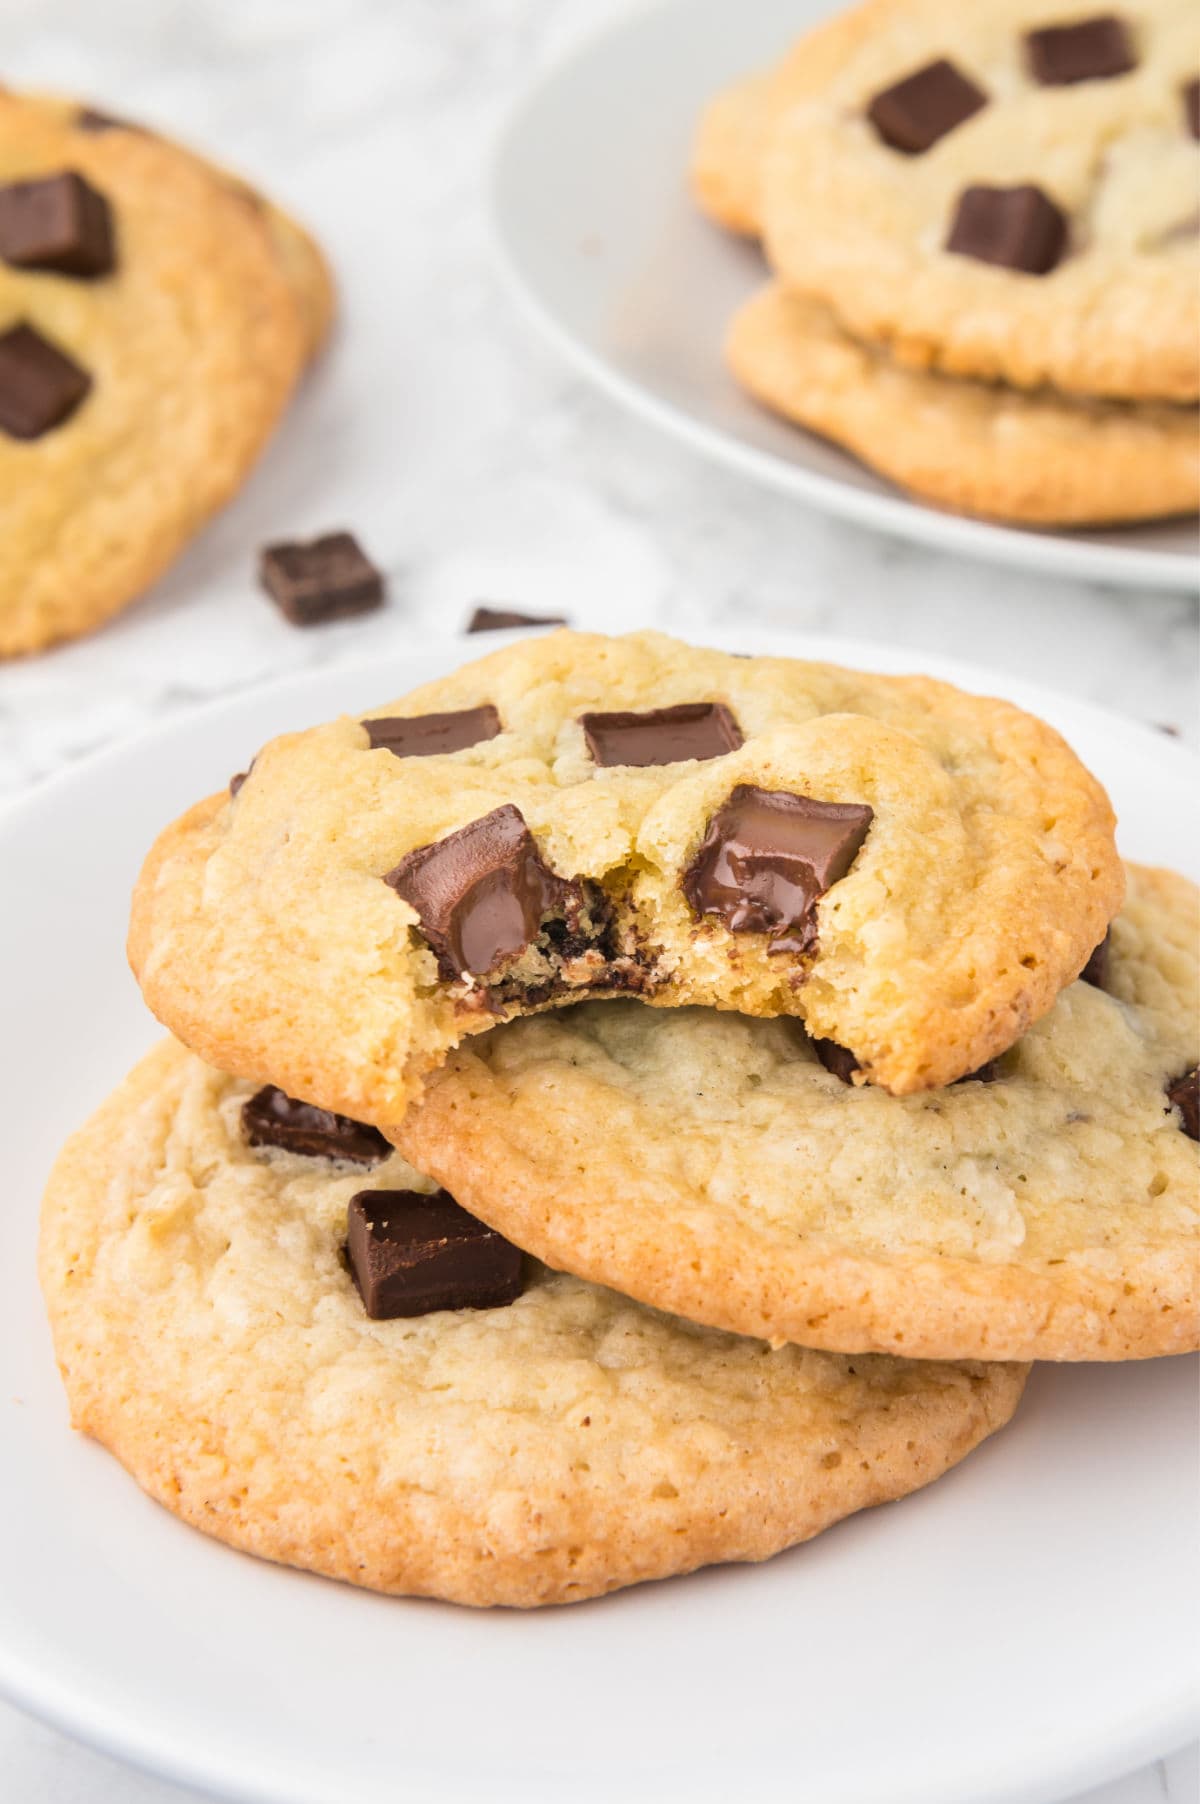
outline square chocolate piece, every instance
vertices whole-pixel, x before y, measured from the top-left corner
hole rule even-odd
[[[285,541],[265,548],[260,556],[260,579],[263,587],[292,625],[309,626],[353,616],[381,607],[384,599],[384,582],[380,571],[370,562],[351,533],[342,530],[306,543]]]
[[[0,335],[0,430],[21,441],[34,441],[65,421],[73,414],[91,389],[93,379],[68,356],[23,322]]]
[[[1041,85],[1071,85],[1082,81],[1115,78],[1136,68],[1137,59],[1127,27],[1117,15],[1099,15],[1090,19],[1029,31],[1025,37],[1026,58],[1031,76]]]
[[[461,1208],[443,1189],[428,1195],[409,1190],[378,1190],[358,1192],[349,1203],[346,1250],[348,1263],[368,1315],[373,1319],[413,1317],[443,1310],[494,1308],[510,1304],[521,1294],[523,1255],[512,1243]]]
[[[276,1086],[264,1086],[242,1106],[242,1127],[248,1144],[255,1147],[272,1147],[307,1156],[341,1160],[364,1165],[375,1165],[389,1156],[393,1149],[380,1132],[370,1125],[292,1098]]]
[[[874,96],[866,112],[879,135],[890,147],[910,155],[921,154],[987,104],[987,95],[957,69],[954,64],[943,58],[935,61]]]
[[[454,752],[496,738],[502,730],[499,714],[493,704],[484,704],[475,708],[410,717],[381,717],[363,721],[372,749],[387,749],[400,758],[441,755]]]
[[[715,915],[731,930],[769,934],[768,952],[802,955],[812,952],[817,942],[816,902],[851,869],[874,817],[869,805],[828,803],[794,793],[769,791],[750,785],[737,785],[722,808],[713,815],[696,857],[681,879],[681,887],[696,916]]]
[[[1007,188],[973,185],[962,191],[945,249],[1017,272],[1035,275],[1047,274],[1060,263],[1067,241],[1067,218],[1039,187],[1028,184]]]
[[[494,609],[484,604],[475,608],[466,630],[470,633],[504,630],[524,626],[564,626],[568,624],[566,617],[537,615],[511,610]]]
[[[732,711],[722,703],[695,702],[641,712],[586,713],[579,717],[589,750],[596,765],[603,768],[622,766],[642,768],[692,760],[710,760],[736,750],[743,744],[743,737]]]
[[[579,886],[558,876],[546,865],[520,811],[510,803],[443,838],[408,854],[382,879],[417,912],[422,933],[438,957],[440,971],[448,981],[467,974],[486,976],[507,960],[519,956],[537,937],[546,916],[553,910],[565,913]]]
[[[114,267],[112,220],[107,200],[80,175],[71,171],[0,186],[0,259],[14,267],[89,279],[109,274]]]

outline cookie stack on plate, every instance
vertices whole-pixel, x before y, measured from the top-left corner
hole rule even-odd
[[[701,120],[692,166],[702,206],[728,228],[760,237],[775,278],[740,310],[729,331],[728,357],[738,381],[767,408],[838,443],[913,494],[953,509],[1015,522],[1070,525],[1138,520],[1192,511],[1200,497],[1200,87],[1200,18],[1190,0],[1131,0],[1116,13],[1097,14],[1093,0],[986,0],[958,9],[941,0],[870,0],[802,39],[776,70],[719,94]]]
[[[229,785],[165,830],[135,891],[129,954],[147,1001],[172,1034],[64,1150],[45,1199],[41,1272],[73,1415],[173,1511],[238,1547],[383,1590],[519,1606],[580,1598],[717,1560],[763,1559],[848,1513],[929,1482],[1010,1417],[1032,1358],[1113,1359],[1181,1351],[1199,1342],[1195,889],[1165,872],[1121,869],[1106,795],[1053,730],[1015,708],[931,681],[692,649],[651,633],[617,640],[565,632],[507,647],[387,706],[271,741]]]

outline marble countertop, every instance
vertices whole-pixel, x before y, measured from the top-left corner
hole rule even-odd
[[[1113,591],[964,562],[829,519],[700,461],[592,393],[536,343],[501,288],[490,254],[485,199],[488,151],[513,96],[543,67],[612,15],[617,0],[209,0],[168,8],[159,0],[0,0],[7,82],[60,88],[193,141],[248,175],[312,225],[328,248],[342,287],[342,328],[248,489],[145,601],[91,640],[0,668],[0,797],[16,798],[74,760],[213,697],[318,663],[352,662],[460,627],[479,600],[568,614],[575,624],[609,629],[654,623],[684,632],[736,621],[887,641],[989,665],[1001,691],[1005,672],[1030,677],[1196,738],[1198,619],[1196,597]],[[349,525],[390,576],[390,606],[372,618],[304,634],[286,625],[255,588],[254,550],[267,539]],[[195,1795],[125,1771],[0,1705],[0,1762],[5,1796],[31,1804],[160,1804]],[[1199,1789],[1193,1749],[1090,1795],[1088,1804],[1189,1804]]]

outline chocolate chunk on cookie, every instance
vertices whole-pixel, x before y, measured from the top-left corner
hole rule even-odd
[[[487,975],[526,950],[536,938],[548,913],[563,912],[579,888],[556,875],[546,864],[518,808],[508,804],[433,843],[410,853],[382,879],[418,913],[421,932],[438,956],[440,965],[455,977]]]
[[[373,1320],[420,1316],[442,1310],[484,1309],[508,1305],[521,1294],[523,1257],[520,1249],[460,1207],[443,1189],[430,1194],[407,1190],[375,1190],[356,1193],[349,1202],[346,1250],[350,1268],[368,1314]]]
[[[867,805],[827,803],[809,797],[739,785],[709,822],[705,838],[680,884],[696,916],[714,915],[732,930],[768,934],[770,952],[803,955],[811,952],[817,940],[816,903],[849,870],[863,844],[874,815]]]
[[[92,388],[92,378],[73,359],[30,326],[22,322],[0,335],[0,431],[17,440],[34,441],[69,420]]]
[[[59,174],[0,186],[0,259],[17,268],[50,272],[81,278],[93,278],[110,274],[115,264],[112,221],[108,200],[78,173],[69,170]]]
[[[243,1131],[250,1146],[273,1147],[294,1153],[371,1165],[387,1157],[391,1147],[377,1129],[343,1115],[291,1098],[276,1086],[268,1085],[261,1089],[242,1106]]]
[[[1110,79],[1129,72],[1136,67],[1137,59],[1128,29],[1117,15],[1100,15],[1093,18],[1066,25],[1053,25],[1027,32],[1024,40],[1027,62],[1033,79],[1045,86],[1069,85],[1084,81]]]
[[[946,244],[946,250],[1024,274],[1045,275],[1055,268],[1061,259],[1067,242],[1067,218],[1043,190],[1031,183],[1008,188],[972,185],[961,193]]]
[[[492,704],[484,704],[475,708],[409,717],[381,717],[363,720],[372,749],[387,749],[398,757],[421,757],[451,753],[495,738],[502,730],[499,714]]]
[[[1200,1068],[1195,1066],[1168,1084],[1166,1092],[1169,1104],[1179,1112],[1183,1132],[1193,1140],[1200,1140]]]
[[[987,95],[946,58],[940,58],[873,96],[866,113],[885,144],[909,155],[922,154],[987,104]]]
[[[722,703],[698,702],[638,712],[585,713],[579,717],[589,751],[597,767],[627,766],[644,768],[691,760],[709,760],[738,749],[743,743],[743,735],[731,711]]]
[[[311,626],[355,616],[382,606],[384,598],[384,580],[351,533],[341,530],[308,542],[288,541],[265,547],[260,555],[260,579],[262,586],[292,625]]]

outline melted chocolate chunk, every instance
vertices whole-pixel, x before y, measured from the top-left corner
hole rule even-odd
[[[409,1190],[360,1191],[351,1199],[348,1210],[346,1251],[350,1269],[369,1318],[382,1319],[419,1316],[436,1311],[500,1307],[510,1304],[521,1294],[523,1256],[518,1248],[461,1208],[443,1189],[427,1195]]]
[[[112,219],[107,199],[76,172],[64,173],[0,186],[0,258],[13,267],[91,279],[111,272],[114,266]]]
[[[93,379],[68,356],[23,322],[0,335],[0,430],[23,442],[38,439],[73,415],[91,388]]]
[[[564,626],[568,624],[566,617],[537,615],[511,610],[495,609],[485,605],[476,606],[466,629],[468,633],[495,631],[524,626]]]
[[[987,104],[987,95],[946,59],[938,59],[876,95],[868,105],[868,116],[882,140],[891,147],[909,155],[921,154]]]
[[[451,753],[494,738],[503,730],[498,712],[492,704],[485,704],[475,708],[413,717],[388,717],[364,720],[361,724],[366,728],[372,749],[387,749],[399,757],[420,757]]]
[[[739,749],[744,739],[731,711],[722,703],[697,702],[640,712],[586,713],[579,717],[590,753],[598,767],[650,767],[691,760],[709,760]]]
[[[874,812],[867,805],[827,803],[803,796],[740,784],[709,822],[705,839],[680,884],[695,914],[719,916],[731,930],[770,934],[769,953],[808,954],[817,942],[815,903],[850,869],[866,837]]]
[[[1123,21],[1115,15],[1101,15],[1072,24],[1048,27],[1028,32],[1024,40],[1028,67],[1033,79],[1043,85],[1068,85],[1089,80],[1112,78],[1131,71],[1136,65],[1137,60],[1129,33]]]
[[[1067,242],[1067,218],[1039,187],[1028,184],[1007,188],[972,185],[961,193],[946,246],[947,250],[1021,273],[1036,275],[1048,274],[1060,262]]]
[[[277,1147],[295,1153],[373,1166],[389,1156],[392,1148],[375,1127],[288,1097],[282,1090],[268,1084],[246,1102],[242,1111],[243,1132],[250,1146]]]
[[[1100,942],[1092,951],[1080,974],[1081,980],[1103,991],[1107,989],[1111,948],[1111,927]]]
[[[1185,118],[1190,135],[1195,139],[1200,140],[1200,78],[1196,78],[1187,83],[1182,90],[1183,94]]]
[[[823,1067],[847,1085],[852,1084],[854,1075],[860,1069],[856,1056],[838,1043],[828,1039],[814,1038],[811,1042],[819,1060]]]
[[[1166,1088],[1168,1103],[1180,1112],[1182,1131],[1193,1140],[1200,1140],[1200,1067],[1193,1068],[1168,1084]]]
[[[996,1061],[989,1060],[972,1072],[965,1074],[954,1081],[955,1085],[974,1081],[986,1084],[991,1084],[998,1081],[1000,1074]]]
[[[357,615],[380,607],[384,599],[384,580],[379,570],[369,561],[353,535],[342,530],[306,543],[288,542],[268,546],[260,553],[260,582],[291,624],[309,626]]]
[[[437,955],[444,976],[487,975],[508,959],[520,955],[537,937],[547,913],[562,912],[578,894],[577,886],[560,877],[546,866],[518,808],[507,804],[442,839],[408,854],[382,879],[418,913],[421,932]]]

